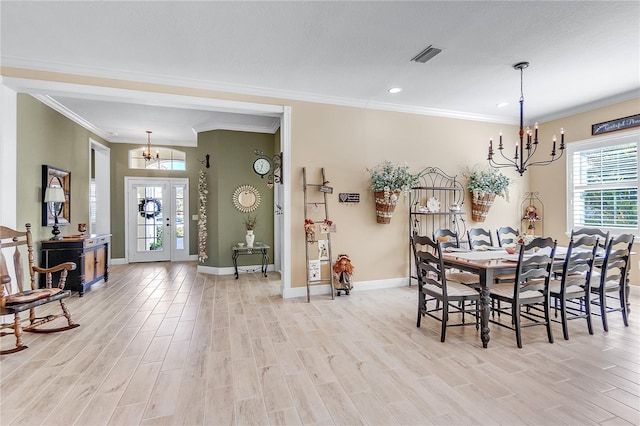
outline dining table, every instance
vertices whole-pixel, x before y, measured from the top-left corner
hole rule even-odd
[[[503,247],[493,247],[488,250],[481,251],[450,248],[443,250],[442,257],[445,267],[470,272],[479,275],[480,294],[481,338],[483,347],[487,349],[490,338],[489,317],[491,304],[490,289],[494,282],[494,276],[505,274],[515,274],[519,254],[508,254]],[[554,269],[562,266],[566,252],[566,247],[557,247],[554,262]]]

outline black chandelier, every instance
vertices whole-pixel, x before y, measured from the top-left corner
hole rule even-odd
[[[519,100],[520,106],[520,118],[519,141],[516,142],[514,158],[509,158],[504,155],[504,148],[502,138],[502,133],[500,133],[498,150],[502,158],[499,162],[495,161],[493,148],[492,139],[489,140],[488,159],[490,166],[495,168],[514,167],[518,173],[522,176],[529,166],[542,166],[547,165],[561,158],[565,150],[564,135],[564,129],[561,129],[560,154],[557,156],[556,147],[556,135],[553,136],[553,145],[549,160],[543,161],[531,161],[536,151],[539,144],[538,137],[538,122],[535,123],[533,133],[531,128],[527,127],[526,132],[526,145],[525,142],[525,132],[523,124],[523,106],[524,102],[523,87],[523,70],[529,66],[529,62],[520,62],[512,66],[513,68],[520,71],[521,87],[521,95]]]
[[[147,130],[146,132],[148,136],[147,145],[147,147],[145,151],[143,148],[142,155],[144,159],[147,164],[153,157],[151,151],[151,147],[150,136],[152,132]],[[160,151],[156,150],[155,159],[159,161],[159,152]]]

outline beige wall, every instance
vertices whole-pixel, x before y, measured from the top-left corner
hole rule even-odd
[[[545,214],[548,219],[545,220],[545,233],[558,238],[559,244],[567,244],[569,231],[566,226],[567,205],[566,176],[566,161],[559,161],[551,166],[539,168],[532,168],[530,172],[531,186],[532,190],[540,192],[540,196],[545,205]],[[636,99],[611,106],[590,111],[580,114],[545,123],[540,128],[540,136],[550,141],[554,133],[559,134],[559,129],[563,127],[567,136],[565,140],[569,143],[591,139],[591,126],[594,124],[629,116],[640,113],[640,101]],[[632,256],[630,271],[630,280],[633,285],[640,285],[640,266],[637,254]],[[640,238],[636,238],[633,252],[640,253]]]
[[[487,140],[501,131],[506,135],[517,134],[517,127],[480,122],[321,104],[155,85],[3,68],[4,75],[109,86],[130,89],[291,106],[292,134],[291,159],[292,165],[289,175],[292,186],[292,244],[291,255],[293,287],[306,285],[303,221],[304,221],[301,169],[306,166],[310,177],[323,166],[334,190],[330,203],[330,214],[339,231],[332,237],[333,253],[348,253],[356,267],[354,281],[370,281],[408,277],[408,226],[406,202],[399,206],[390,225],[375,224],[374,206],[367,169],[386,159],[396,162],[408,162],[414,171],[430,166],[437,166],[449,174],[460,176],[466,167],[486,162]],[[506,172],[513,179],[510,203],[498,198],[483,226],[492,229],[504,225],[520,227],[521,203],[526,190],[539,190],[546,209],[545,233],[561,239],[564,234],[565,210],[564,185],[564,161],[559,161],[549,166],[529,171],[522,177]],[[637,113],[637,101],[635,101],[560,120],[567,133],[568,143],[588,136],[587,130],[574,130],[594,123]],[[339,205],[336,195],[341,192],[359,192],[362,200],[357,206]],[[550,140],[551,132],[546,130],[559,127],[557,123],[543,123],[540,134],[542,141]],[[470,219],[470,203],[468,195],[464,208],[467,213],[467,227],[477,226]],[[529,179],[536,184],[529,187]]]

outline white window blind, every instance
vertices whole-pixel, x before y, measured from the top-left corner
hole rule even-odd
[[[589,227],[603,228],[615,234],[624,233],[638,233],[638,136],[633,137],[610,137],[605,139],[582,144],[578,143],[568,154],[569,189],[570,199],[568,224],[570,228]]]

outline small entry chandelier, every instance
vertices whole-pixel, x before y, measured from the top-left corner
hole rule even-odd
[[[545,161],[531,161],[536,151],[539,144],[538,137],[538,122],[535,123],[533,133],[531,128],[527,127],[526,132],[526,144],[525,141],[525,132],[523,124],[523,106],[524,102],[523,87],[523,70],[529,66],[529,62],[520,62],[513,65],[513,68],[520,71],[521,87],[521,95],[519,100],[520,106],[520,117],[519,142],[516,140],[515,153],[513,159],[507,157],[504,153],[504,148],[502,138],[502,133],[500,133],[498,149],[502,158],[499,162],[495,161],[493,148],[492,139],[489,140],[488,159],[490,166],[495,168],[514,167],[518,173],[522,176],[529,166],[542,166],[547,165],[561,158],[565,150],[564,135],[564,129],[561,129],[560,154],[556,154],[556,135],[553,136],[553,146],[550,154],[551,158]]]
[[[152,132],[147,130],[146,132],[148,137],[147,146],[146,150],[143,149],[142,155],[144,159],[147,164],[153,157],[151,151],[151,147],[150,136]],[[155,159],[159,161],[159,152],[160,151],[156,150]]]

